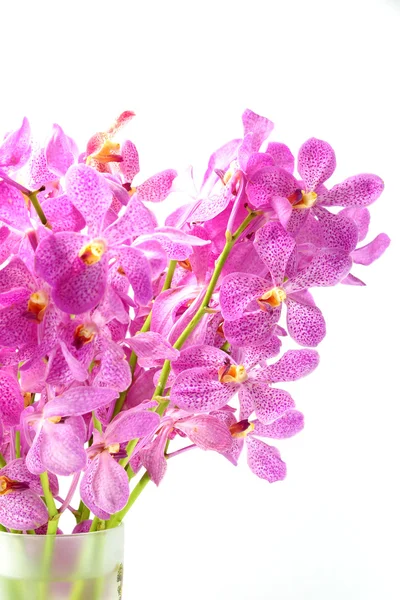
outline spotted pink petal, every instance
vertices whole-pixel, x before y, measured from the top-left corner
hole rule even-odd
[[[101,519],[106,520],[110,519],[110,514],[100,508],[96,503],[94,497],[93,482],[95,478],[97,470],[98,470],[100,461],[100,454],[90,461],[84,473],[80,486],[80,494],[82,499],[85,504],[91,511],[96,516]]]
[[[87,457],[84,448],[84,440],[81,436],[77,434],[81,428],[82,418],[70,417],[63,422],[57,423],[47,421],[43,424],[41,441],[40,442],[40,455],[42,463],[45,469],[57,475],[66,476],[71,475],[83,469],[86,465]],[[79,420],[79,424],[75,422]]]
[[[197,287],[193,286],[181,286],[163,291],[157,296],[153,305],[151,325],[151,330],[156,332],[167,338],[176,320],[176,314],[179,310],[188,306],[190,301],[197,297],[198,293]]]
[[[41,277],[51,285],[55,284],[62,279],[65,274],[71,269],[80,251],[90,239],[86,236],[83,236],[77,233],[69,232],[64,232],[51,235],[43,239],[38,246],[35,255],[35,269],[38,276]]]
[[[167,267],[168,261],[165,253],[162,248],[161,244],[156,240],[140,241],[140,238],[137,238],[134,243],[134,247],[141,251],[145,256],[148,261],[150,266],[152,279],[155,279],[160,276]]]
[[[335,154],[331,146],[325,141],[314,138],[310,138],[300,148],[298,156],[298,171],[306,186],[307,191],[315,190],[320,185],[324,183],[334,172],[336,165],[336,161]]]
[[[65,360],[75,380],[79,382],[84,382],[88,377],[88,371],[79,361],[79,360],[72,355],[64,341],[60,341],[60,347]]]
[[[57,307],[64,312],[72,314],[80,314],[94,308],[101,300],[105,292],[107,284],[108,262],[106,254],[100,261],[91,265],[87,265],[77,258],[70,271],[61,279],[57,281],[53,289],[52,297]]]
[[[240,139],[235,139],[225,144],[214,152],[211,156],[209,160],[207,169],[205,173],[201,187],[202,193],[205,197],[219,179],[219,177],[216,173],[216,171],[221,170],[225,172],[235,157],[239,146],[243,141]]]
[[[160,423],[160,419],[159,415],[153,412],[132,408],[117,415],[106,429],[104,436],[105,444],[123,443],[138,438],[142,438],[152,434],[158,429]]]
[[[23,231],[28,231],[31,227],[27,206],[24,200],[22,193],[14,187],[10,186],[4,181],[0,181],[0,220],[3,222],[13,226],[13,228]]]
[[[228,428],[221,420],[214,416],[208,415],[198,415],[187,419],[180,420],[175,423],[175,428],[186,434],[190,440],[200,448],[204,450],[213,450],[221,452],[229,452],[232,447],[232,437]]]
[[[322,243],[324,248],[335,249],[345,253],[351,253],[357,245],[359,232],[356,223],[350,218],[341,213],[337,214],[332,214],[325,210],[316,207],[313,212],[318,218],[317,222],[319,227],[320,233],[323,239]],[[309,218],[308,222],[312,221]]]
[[[118,259],[131,285],[134,292],[134,298],[137,303],[141,305],[146,306],[153,296],[152,281],[152,275],[150,265],[146,257],[142,251],[137,248],[125,246],[121,246],[118,250]]]
[[[58,125],[54,123],[52,134],[45,150],[45,154],[48,167],[53,172],[59,177],[61,177],[65,175],[69,167],[74,163],[78,156],[79,152],[76,143],[64,133],[63,129]]]
[[[195,223],[199,222],[203,223],[211,220],[215,217],[223,212],[227,208],[233,197],[229,187],[224,187],[217,194],[213,194],[199,200],[193,210],[189,212],[185,220],[191,223]]]
[[[261,259],[270,271],[273,280],[276,285],[281,285],[283,281],[288,260],[295,247],[295,239],[277,222],[270,222],[257,231],[254,245]]]
[[[376,260],[383,254],[390,244],[390,239],[385,233],[381,233],[372,241],[368,244],[362,247],[355,250],[352,254],[352,258],[355,263],[365,265],[365,266],[369,265]]]
[[[93,498],[96,505],[106,512],[112,514],[122,509],[127,503],[129,496],[129,482],[127,474],[123,467],[110,455],[108,451],[103,451],[99,456],[97,467],[93,475],[92,483],[93,493]]]
[[[286,299],[287,311],[287,324],[289,335],[299,344],[303,346],[316,347],[322,340],[325,336],[326,332],[326,327],[324,318],[320,310],[317,306],[296,301],[293,297]]]
[[[243,240],[241,243],[235,245],[232,249],[222,271],[222,278],[229,274],[238,272],[249,273],[263,277],[265,273],[268,279],[267,269],[255,249],[254,244],[250,241]],[[268,283],[272,284],[272,280]]]
[[[177,177],[177,173],[174,169],[169,169],[156,174],[137,187],[137,196],[140,201],[155,202],[160,202],[166,199],[171,191],[171,187],[175,178]]]
[[[47,219],[51,225],[53,233],[62,232],[77,232],[82,230],[85,226],[85,220],[79,211],[75,207],[68,197],[64,194],[42,202],[42,207]]]
[[[242,121],[244,129],[244,137],[249,133],[253,133],[254,150],[257,151],[263,142],[271,133],[274,127],[273,122],[268,119],[257,114],[249,109],[246,109],[242,115]]]
[[[341,210],[338,214],[342,215],[353,220],[357,226],[358,232],[358,242],[364,240],[367,235],[369,227],[370,221],[370,214],[368,209],[363,207],[348,207]]]
[[[266,150],[266,154],[272,157],[275,165],[281,167],[293,175],[295,159],[293,155],[290,150],[285,144],[277,142],[269,142]]]
[[[17,379],[3,371],[0,371],[0,417],[2,418],[3,422],[6,427],[19,425],[20,416],[24,406],[24,402]]]
[[[35,493],[29,489],[24,490],[16,490],[2,496],[0,496],[0,522],[4,527],[21,531],[32,530],[48,522],[48,512],[46,506],[41,498]]]
[[[33,276],[22,260],[18,256],[14,256],[4,268],[0,270],[0,292],[8,291],[13,288],[26,288],[32,291],[36,289],[37,285]]]
[[[0,475],[6,475],[9,479],[29,484],[30,489],[40,495],[43,495],[43,490],[39,476],[30,472],[25,463],[23,458],[13,460],[0,470]],[[56,476],[52,474],[49,474],[49,482],[51,491],[54,495],[58,495],[58,481]]]
[[[277,439],[284,439],[292,437],[301,431],[304,427],[304,417],[302,413],[296,410],[288,410],[284,415],[270,424],[266,425],[257,420],[254,423],[254,429],[251,435],[262,437],[267,437]]]
[[[262,423],[267,424],[271,423],[281,416],[288,410],[294,407],[294,402],[289,393],[283,390],[269,387],[269,385],[259,382],[253,382],[249,381],[244,384],[244,386],[249,388],[253,400],[255,412],[258,418]]]
[[[297,181],[292,175],[282,168],[275,166],[267,166],[262,169],[253,175],[246,187],[249,200],[255,208],[268,204],[272,197],[276,196],[283,197],[289,197],[298,187]]]
[[[50,183],[56,181],[57,177],[48,167],[45,155],[45,149],[34,147],[28,165],[28,186],[32,189],[37,189],[42,186]]]
[[[138,174],[140,170],[139,161],[139,157],[138,152],[135,145],[131,141],[127,140],[123,143],[121,150],[122,161],[120,164],[120,169],[123,175],[125,182],[131,183],[134,177]]]
[[[68,170],[65,177],[65,190],[67,195],[85,219],[91,234],[97,235],[101,229],[101,225],[105,215],[112,201],[112,193],[103,176],[91,167],[81,163],[77,165],[72,165]]]
[[[284,479],[286,475],[286,464],[281,460],[279,451],[274,447],[268,445],[263,442],[252,437],[246,437],[248,455],[247,459],[249,467],[255,475],[272,483]]]
[[[222,282],[220,292],[220,304],[223,317],[227,320],[234,320],[242,317],[249,303],[253,300],[262,296],[271,286],[268,281],[256,275],[238,272],[226,276]]]
[[[28,303],[31,291],[24,288],[16,288],[10,291],[0,294],[0,345],[9,347],[13,347],[36,342],[37,338],[37,324],[32,320],[26,317]]]
[[[258,346],[263,345],[268,342],[272,335],[274,326],[279,319],[281,311],[281,306],[267,311],[261,310],[247,313],[239,319],[230,321],[226,320],[223,326],[225,337],[231,345],[240,347],[245,346]]]
[[[350,273],[339,283],[347,285],[362,286],[366,286],[366,284],[361,280]]]
[[[131,198],[124,213],[114,222],[105,229],[103,233],[106,238],[111,245],[117,244],[143,234],[151,233],[157,225],[156,219],[152,212],[143,205],[137,197],[135,193]]]
[[[158,240],[169,260],[185,260],[192,254],[194,246],[206,246],[210,244],[210,240],[201,238],[187,233],[172,227],[158,227],[155,231],[149,238]],[[143,235],[141,239],[146,239]]]
[[[158,333],[149,331],[144,333],[138,333],[133,337],[128,339],[127,342],[137,355],[140,366],[148,368],[154,366],[154,362],[160,360],[168,360],[175,361],[179,356],[179,351],[173,348],[171,344]]]
[[[245,168],[247,179],[251,180],[254,175],[265,167],[272,166],[274,165],[274,161],[272,157],[265,153],[255,153],[253,152],[248,158],[246,165],[246,170]]]
[[[112,389],[102,388],[98,388],[83,386],[77,386],[68,390],[61,395],[56,397],[45,405],[43,411],[43,415],[45,419],[58,416],[74,416],[83,415],[103,406],[109,404],[118,397],[118,392]]]
[[[170,394],[171,404],[175,404],[180,408],[193,412],[208,412],[212,410],[218,410],[228,402],[238,389],[237,383],[220,383],[217,379],[213,379],[206,368],[201,367],[186,370],[179,374],[176,378],[172,386]]]
[[[343,279],[350,271],[352,264],[351,257],[346,253],[333,250],[334,251],[325,250],[316,254],[306,268],[285,284],[285,288],[288,293],[296,292],[311,287],[322,287],[335,285]]]
[[[268,366],[264,371],[265,375],[265,379],[271,383],[297,380],[311,373],[319,364],[319,353],[313,350],[303,349],[305,350],[290,350],[284,353],[282,357],[275,363]]]
[[[26,117],[24,117],[20,128],[8,134],[0,146],[0,167],[6,167],[12,170],[20,169],[28,160],[31,152],[30,131],[30,126]]]
[[[108,388],[120,392],[127,389],[130,385],[132,380],[131,370],[123,350],[118,344],[108,340],[103,350],[98,354],[97,358],[100,362],[99,370],[92,382],[92,385],[103,389]]]
[[[270,201],[271,209],[272,207],[277,217],[282,226],[286,229],[290,221],[293,210],[292,204],[290,202],[287,198],[277,196],[273,196]]]
[[[265,363],[265,361],[276,356],[280,353],[281,345],[281,341],[277,335],[273,335],[266,344],[259,346],[252,347],[232,348],[231,351],[231,358],[235,360],[237,364],[244,365],[247,370],[251,370],[256,365]]]
[[[188,369],[199,367],[206,369],[211,376],[217,374],[219,368],[225,365],[227,361],[234,364],[230,357],[224,352],[216,347],[204,345],[194,345],[181,351],[179,358],[173,362],[172,368],[175,374],[178,374]]]
[[[148,472],[153,482],[158,486],[166,473],[167,465],[167,461],[165,457],[165,450],[168,437],[171,430],[171,426],[164,426],[161,431],[148,446],[139,451],[139,454],[141,462]]]
[[[336,185],[330,190],[320,195],[317,201],[322,205],[326,206],[363,207],[370,205],[380,196],[384,188],[384,184],[381,178],[372,174],[362,174],[353,176]]]

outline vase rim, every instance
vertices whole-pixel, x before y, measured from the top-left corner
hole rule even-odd
[[[115,530],[119,530],[124,529],[124,523],[120,523],[117,527],[114,527],[110,529],[105,529],[96,531],[88,532],[73,533],[61,534],[57,534],[54,536],[58,539],[63,538],[75,538],[79,537],[106,533]],[[48,535],[46,534],[35,535],[31,534],[16,534],[16,533],[0,531],[0,538],[3,536],[12,536],[16,538],[43,539]]]

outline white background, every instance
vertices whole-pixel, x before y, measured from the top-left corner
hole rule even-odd
[[[180,169],[192,163],[198,176],[204,171],[209,154],[228,139],[241,136],[241,113],[247,107],[271,119],[277,124],[271,139],[288,143],[294,152],[311,135],[328,140],[336,150],[338,166],[332,183],[359,172],[376,172],[387,182],[383,197],[373,206],[370,239],[384,230],[393,238],[392,246],[379,262],[353,271],[369,284],[366,288],[337,287],[314,294],[328,322],[328,336],[320,346],[321,366],[311,377],[287,387],[306,416],[306,429],[297,437],[278,444],[289,468],[286,481],[271,485],[254,477],[243,460],[237,470],[221,457],[199,451],[171,460],[168,475],[158,490],[150,485],[127,520],[125,598],[191,600],[337,600],[394,600],[399,598],[399,388],[399,204],[400,198],[399,53],[400,3],[396,1],[224,1],[69,2],[3,2],[1,8],[0,65],[0,135],[17,126],[26,114],[38,132],[48,133],[54,121],[82,144],[96,131],[106,129],[122,110],[132,109],[138,114],[125,133],[139,146],[143,178],[168,166]]]

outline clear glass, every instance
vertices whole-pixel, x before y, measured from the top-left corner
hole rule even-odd
[[[122,600],[122,592],[124,539],[124,529],[122,525],[113,529],[85,534],[49,536],[12,534],[0,532],[0,600]]]

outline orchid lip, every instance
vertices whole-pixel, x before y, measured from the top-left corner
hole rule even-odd
[[[254,430],[255,426],[253,422],[250,422],[246,419],[240,421],[233,424],[229,429],[231,434],[233,438],[244,438],[250,433]]]
[[[0,496],[5,495],[13,491],[25,490],[29,488],[29,484],[25,482],[14,481],[3,475],[4,476],[0,476]]]
[[[101,238],[95,238],[83,247],[79,252],[79,256],[83,262],[87,265],[91,265],[96,263],[100,261],[107,249],[107,244],[105,240]]]

